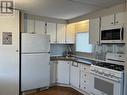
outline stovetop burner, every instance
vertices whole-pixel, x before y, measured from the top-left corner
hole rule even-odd
[[[124,66],[120,65],[113,64],[109,63],[101,62],[97,62],[95,63],[94,64],[94,65],[106,68],[115,70],[119,71],[123,71],[124,70]]]

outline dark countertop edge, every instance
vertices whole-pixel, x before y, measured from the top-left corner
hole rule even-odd
[[[89,60],[89,59],[77,58],[77,57],[68,57],[68,58],[64,57],[61,56],[61,57],[50,57],[50,61],[74,61],[74,62],[78,62],[78,63],[86,64],[86,65],[91,65],[93,62],[92,60]],[[94,62],[96,62],[94,61]]]

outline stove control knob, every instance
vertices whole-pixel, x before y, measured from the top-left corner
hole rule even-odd
[[[113,78],[115,76],[112,74],[110,74],[110,77]]]
[[[110,75],[111,74],[104,73],[104,76],[109,77]]]
[[[93,72],[97,71],[96,70],[92,68],[91,71]]]
[[[95,73],[98,73],[98,70],[95,70]]]

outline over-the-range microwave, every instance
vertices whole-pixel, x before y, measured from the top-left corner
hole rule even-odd
[[[124,27],[122,26],[112,26],[114,27],[109,27],[102,30],[101,29],[100,38],[100,43],[125,43],[124,40]]]

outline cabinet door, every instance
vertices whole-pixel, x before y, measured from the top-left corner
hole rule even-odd
[[[76,23],[76,32],[88,32],[89,30],[89,20],[84,20],[86,21],[83,21]]]
[[[50,42],[52,43],[56,43],[56,23],[47,23],[47,34],[50,35]]]
[[[78,88],[79,88],[79,80],[80,74],[79,76],[80,72],[79,64],[75,62],[74,61],[71,65],[70,74],[70,84],[75,87]]]
[[[114,14],[111,15],[102,17],[101,20],[101,28],[102,30],[106,27],[113,25],[114,25],[114,21],[115,17],[114,19]]]
[[[35,33],[40,34],[45,34],[45,22],[37,20],[35,22]]]
[[[55,84],[56,83],[57,75],[57,61],[51,61],[50,64],[50,84]]]
[[[24,29],[25,31],[23,32],[31,33],[35,33],[35,31],[34,20],[30,19],[25,19],[24,22],[25,20],[25,25]]]
[[[65,84],[69,84],[69,70],[70,66],[68,61],[58,61],[57,68],[57,82],[60,83]]]
[[[66,43],[74,44],[75,42],[75,38],[76,34],[75,29],[75,24],[69,24],[67,25],[66,38]]]
[[[116,24],[120,25],[123,25],[125,22],[125,12],[119,12],[121,13],[117,13],[115,16],[115,24],[118,25]]]
[[[99,44],[99,40],[100,30],[100,18],[95,18],[97,19],[90,19],[90,22],[89,25],[90,23],[89,28],[89,43],[92,44]]]
[[[57,43],[65,43],[65,38],[66,28],[66,24],[57,24]]]

